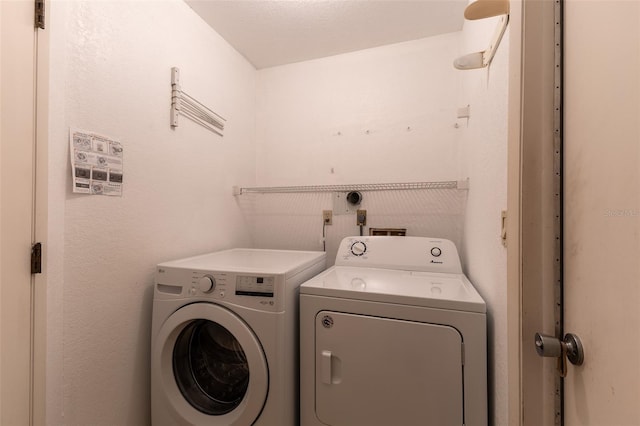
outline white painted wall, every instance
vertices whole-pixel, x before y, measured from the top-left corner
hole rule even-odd
[[[261,70],[258,74],[257,103],[257,181],[264,186],[405,182],[457,180],[461,178],[456,114],[458,78],[451,65],[459,49],[459,32],[391,45],[310,61]],[[345,236],[359,234],[354,213],[339,216],[331,193],[317,194],[254,195],[242,200],[243,209],[254,229],[254,242],[257,247],[272,248],[322,249],[322,209],[334,210],[333,225],[325,227],[328,263],[332,265],[339,242]],[[466,191],[389,191],[365,193],[360,208],[368,210],[367,227],[393,227],[407,228],[407,234],[447,238],[461,244]]]
[[[59,1],[51,2],[51,67],[49,197],[48,317],[47,424],[86,425],[149,425],[149,349],[153,272],[158,262],[216,249],[250,245],[250,237],[231,190],[232,185],[255,185],[255,69],[213,31],[181,0],[147,2]],[[120,140],[124,146],[124,195],[120,198],[71,194],[68,142],[69,126],[102,133]],[[170,91],[170,67],[180,67],[183,89],[229,119],[223,139],[183,118],[175,131],[169,127]]]
[[[457,131],[453,126],[456,121],[457,77],[450,66],[457,53],[459,32],[443,35],[305,62],[265,69],[258,72],[257,97],[257,180],[262,185],[278,185],[341,184],[448,180],[459,179]]]
[[[467,125],[462,126],[459,140],[462,157],[462,166],[471,183],[468,195],[465,219],[463,243],[461,249],[465,263],[464,270],[488,304],[489,388],[490,418],[496,426],[508,424],[507,409],[508,394],[517,390],[507,388],[507,363],[506,248],[501,245],[501,211],[506,209],[507,169],[508,54],[509,28],[505,35],[489,69],[459,71],[460,83],[459,104],[471,106],[471,117]],[[466,21],[462,33],[462,50],[467,53],[485,50],[497,25],[497,17],[480,21]]]

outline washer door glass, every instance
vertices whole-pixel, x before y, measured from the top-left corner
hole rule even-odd
[[[245,353],[240,343],[226,328],[215,322],[203,319],[193,321],[184,328],[177,338],[173,353],[173,370],[179,389],[184,397],[194,408],[208,415],[224,415],[234,410],[242,401],[247,391],[249,383],[249,367]]]

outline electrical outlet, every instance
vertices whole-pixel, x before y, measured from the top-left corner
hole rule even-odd
[[[332,225],[332,210],[323,210],[323,220],[324,224],[328,225]]]
[[[366,219],[367,211],[365,210],[357,210],[356,217],[357,222],[357,226],[366,226]]]

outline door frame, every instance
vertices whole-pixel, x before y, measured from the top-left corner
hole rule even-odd
[[[45,13],[45,29],[36,29],[36,152],[35,199],[35,240],[42,243],[42,273],[34,275],[33,310],[32,316],[33,328],[33,339],[32,368],[33,384],[32,421],[34,425],[43,425],[48,423],[46,417],[47,395],[47,327],[48,297],[47,284],[48,223],[49,217],[48,212],[49,170],[48,166],[49,122],[49,84],[50,68],[49,53],[50,39],[48,30],[50,23],[50,0],[43,0]]]
[[[33,137],[33,178],[30,194],[32,206],[31,233],[28,241],[20,241],[20,247],[31,245],[37,241],[45,243],[47,212],[47,166],[48,102],[48,80],[49,76],[48,51],[49,46],[48,35],[45,31],[36,29],[34,24],[33,33],[26,42],[33,45],[33,50],[25,54],[32,54],[33,65],[32,74],[26,69],[24,76],[28,79],[33,78],[33,115],[34,119],[32,131]],[[46,279],[44,274],[31,274],[29,280],[30,306],[28,314],[29,344],[29,356],[28,363],[29,377],[25,378],[29,385],[28,424],[45,424],[45,376],[46,354]],[[31,7],[35,14],[35,1],[24,0],[19,7]],[[11,61],[4,49],[1,61]],[[27,253],[26,259],[27,263],[18,267],[29,269]],[[10,13],[0,5],[0,14]],[[22,43],[26,40],[17,38],[16,41]],[[20,33],[15,37],[22,37],[24,33]],[[8,209],[20,207],[4,206]],[[25,214],[21,211],[17,214]],[[7,36],[6,32],[2,35]]]
[[[522,181],[521,177],[522,125],[521,119],[522,89],[522,58],[523,54],[522,43],[522,0],[512,0],[510,4],[509,28],[509,58],[507,156],[507,212],[506,233],[507,255],[507,352],[507,378],[508,382],[507,423],[513,425],[522,425],[521,352],[521,285],[522,281],[521,264],[522,260],[521,235],[521,191]]]
[[[555,360],[539,358],[534,348],[534,332],[555,335],[554,308],[555,304],[554,285],[557,258],[554,177],[554,26],[562,23],[555,23],[555,8],[562,0],[547,1],[533,0],[511,0],[508,128],[507,245],[508,386],[509,390],[508,417],[510,425],[554,425],[561,414],[556,405]]]

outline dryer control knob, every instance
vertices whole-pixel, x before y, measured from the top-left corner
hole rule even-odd
[[[199,281],[199,287],[201,291],[205,293],[209,293],[213,291],[215,289],[216,283],[215,278],[211,276],[207,275],[202,277]]]
[[[355,241],[351,246],[351,253],[356,256],[362,256],[366,253],[367,249],[366,244],[362,241]]]

